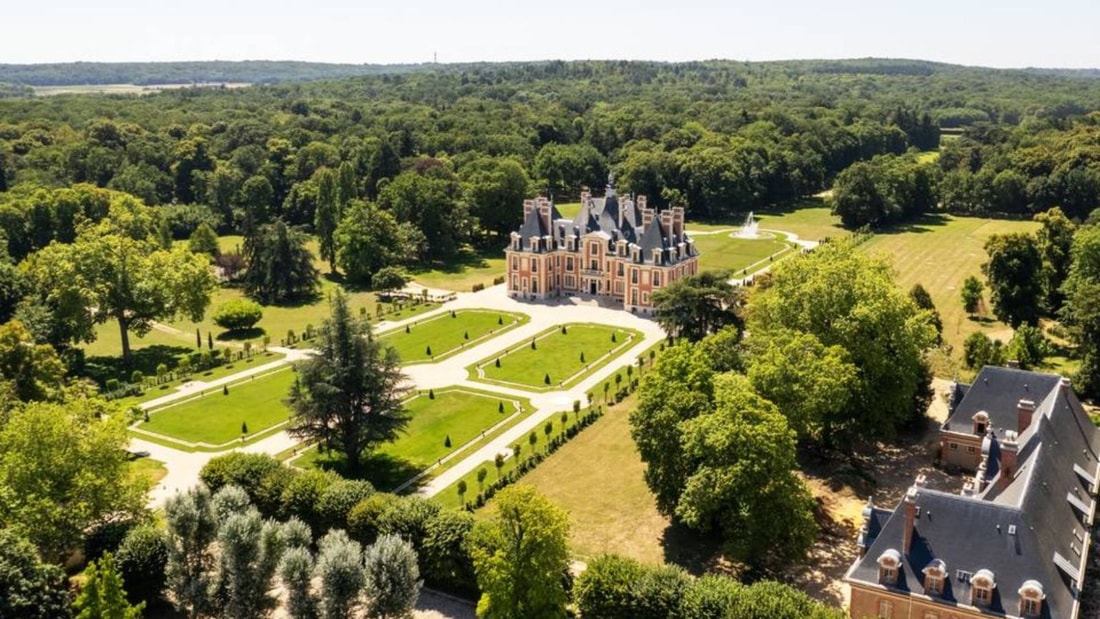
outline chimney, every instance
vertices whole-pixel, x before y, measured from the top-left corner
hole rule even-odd
[[[1003,490],[1011,483],[1014,478],[1017,471],[1018,444],[1017,439],[1017,434],[1011,431],[1007,431],[1003,440],[1000,445],[1000,467],[998,487]]]
[[[643,229],[647,229],[651,223],[654,217],[654,210],[650,208],[642,208],[642,219]]]
[[[641,210],[644,210],[647,206],[647,199],[645,195],[640,195],[636,197],[636,207]]]
[[[551,203],[545,197],[540,197],[538,203],[539,214],[544,224],[545,230],[552,231],[551,211],[552,207]]]
[[[1060,382],[1059,386],[1060,388],[1060,392],[1063,397],[1067,396],[1071,393],[1072,389],[1072,384],[1070,379],[1063,377]]]
[[[1006,360],[1006,367],[1013,369],[1019,369],[1020,365],[1018,360],[1012,359]]]
[[[913,533],[917,516],[917,507],[916,502],[919,495],[919,488],[923,487],[925,482],[925,478],[923,474],[917,477],[913,486],[909,488],[904,499],[904,512],[905,518],[903,531],[902,548],[902,553],[907,554],[910,552]]]
[[[1018,420],[1017,429],[1017,433],[1023,433],[1026,428],[1031,424],[1036,407],[1035,402],[1028,399],[1020,399],[1017,406]]]
[[[524,222],[532,210],[536,209],[536,204],[535,200],[527,199],[523,201],[523,216]]]
[[[589,191],[582,191],[580,195],[580,201],[583,207],[589,202],[591,195]]]
[[[684,222],[684,211],[683,207],[677,206],[672,209],[673,217],[672,215],[673,225],[672,233],[678,238],[683,234]]]
[[[662,236],[672,232],[672,226],[673,214],[671,209],[667,209],[660,212],[661,225],[662,229]]]

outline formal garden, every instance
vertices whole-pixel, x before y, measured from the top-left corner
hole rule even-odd
[[[486,383],[545,391],[571,387],[610,362],[640,340],[641,333],[635,330],[596,324],[568,323],[543,331],[527,342],[521,343],[470,366],[468,370],[472,379]]]
[[[494,438],[536,411],[527,399],[506,397],[462,387],[417,392],[404,403],[411,418],[401,437],[394,442],[382,446],[371,455],[370,464],[364,467],[366,477],[379,488],[396,489],[431,467],[437,467],[430,472],[435,475],[446,469],[446,465],[456,463],[450,459],[461,455]],[[342,460],[338,453],[319,451],[317,444],[300,451],[295,450],[287,462],[299,468],[342,469]]]
[[[530,318],[523,314],[486,310],[472,309],[446,312],[410,323],[382,334],[380,339],[395,348],[404,364],[440,361],[462,350],[526,323]]]
[[[294,372],[288,365],[263,375],[247,377],[238,382],[196,391],[194,395],[146,412],[147,418],[131,428],[133,435],[139,438],[185,451],[219,451],[250,443],[270,435],[288,421],[289,413],[283,402],[294,380]]]

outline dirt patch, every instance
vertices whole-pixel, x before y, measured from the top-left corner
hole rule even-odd
[[[932,465],[938,453],[940,427],[948,414],[946,395],[950,388],[949,382],[937,380],[932,383],[936,395],[926,414],[923,425],[903,436],[895,444],[880,444],[870,453],[847,462],[812,462],[803,466],[803,477],[817,501],[816,518],[822,533],[811,549],[807,565],[786,575],[786,581],[814,598],[831,605],[846,607],[849,599],[849,589],[842,578],[857,557],[856,541],[862,521],[862,512],[869,496],[877,506],[892,509],[918,475],[925,474],[929,488],[951,492],[959,492],[965,480],[962,476],[951,476]]]

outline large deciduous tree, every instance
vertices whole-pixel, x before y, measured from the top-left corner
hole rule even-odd
[[[366,285],[373,285],[372,278],[380,269],[406,261],[409,253],[404,246],[400,228],[392,214],[372,204],[353,200],[336,230],[337,264],[351,282]]]
[[[1042,260],[1042,277],[1043,295],[1046,311],[1053,313],[1060,309],[1064,301],[1061,287],[1068,276],[1072,261],[1071,250],[1077,226],[1067,218],[1060,208],[1056,207],[1035,216],[1035,220],[1041,223],[1042,227],[1036,232],[1037,244]]]
[[[433,259],[448,259],[454,257],[468,232],[466,208],[460,199],[458,184],[452,173],[441,165],[435,165],[433,159],[420,165],[420,171],[411,170],[398,175],[381,189],[378,200],[382,207],[392,212],[399,222],[411,224],[422,232],[426,238],[428,256]]]
[[[705,271],[698,274],[677,280],[655,292],[652,298],[657,321],[669,334],[695,342],[730,325],[741,328],[743,323],[740,313],[741,292],[728,281],[729,275],[723,271]]]
[[[131,332],[140,336],[149,332],[156,321],[170,319],[181,315],[195,321],[201,320],[217,285],[216,279],[206,259],[191,253],[187,248],[162,249],[157,240],[157,231],[145,206],[130,200],[117,200],[111,204],[110,218],[80,229],[74,242],[70,244],[54,243],[31,256],[27,267],[33,281],[48,303],[71,317],[72,321],[83,326],[79,333],[81,339],[92,340],[91,325],[114,320],[119,326],[124,360],[129,361],[131,351],[129,337]]]
[[[335,231],[340,219],[341,207],[339,201],[336,173],[328,168],[322,168],[314,175],[318,188],[316,209],[314,217],[314,229],[318,239],[321,257],[329,263],[330,271],[335,269],[336,257]]]
[[[261,227],[252,242],[246,245],[247,270],[243,279],[247,294],[266,304],[270,304],[311,297],[319,289],[319,275],[313,264],[313,256],[307,247],[308,237],[304,232],[287,226],[283,221],[277,220],[273,223]]]
[[[471,213],[485,231],[493,233],[502,238],[522,223],[522,204],[529,191],[530,181],[522,165],[513,159],[503,158],[480,158],[466,165],[461,170],[463,179],[466,202],[470,205]]]
[[[1040,306],[1043,296],[1043,261],[1035,236],[1023,233],[992,235],[983,246],[989,259],[982,267],[989,284],[993,312],[998,319],[1014,327],[1024,323],[1036,325],[1040,315]]]
[[[139,515],[143,511],[145,484],[131,475],[124,449],[128,443],[125,415],[99,400],[79,399],[63,405],[51,403],[31,403],[12,412],[0,426],[0,521],[21,532],[36,545],[45,557],[58,560],[78,546],[89,528],[110,518]]]
[[[66,372],[65,366],[51,346],[44,344],[36,344],[30,331],[17,319],[0,325],[0,383],[8,383],[12,388],[15,398],[22,401],[36,401],[52,399],[60,395],[61,382]],[[0,411],[5,407],[0,403]]]
[[[549,619],[565,616],[566,592],[564,586],[564,578],[568,565],[567,537],[569,528],[567,515],[529,485],[520,484],[504,489],[496,497],[497,515],[493,520],[478,523],[471,534],[469,545],[479,587],[482,592],[477,609],[478,616],[484,619],[510,619],[518,617],[533,617]]]
[[[410,418],[402,404],[407,378],[401,371],[396,351],[391,347],[375,339],[369,326],[351,315],[344,295],[338,292],[331,298],[331,314],[322,328],[315,355],[297,365],[297,378],[291,390],[289,404],[293,410],[290,431],[293,435],[321,440],[344,455],[349,470],[358,471],[362,455],[378,444],[393,440],[407,424]]]
[[[835,437],[837,445],[854,446],[853,440],[891,437],[903,425],[922,413],[929,379],[922,353],[936,342],[929,312],[922,310],[895,286],[889,266],[883,261],[856,251],[848,242],[835,242],[821,246],[812,253],[776,265],[772,286],[756,295],[750,309],[748,331],[754,336],[779,329],[812,334],[824,347],[841,346],[847,351],[848,361],[856,368],[858,380],[854,384],[849,409],[851,420],[845,427],[851,432]]]
[[[1066,301],[1060,315],[1069,328],[1072,339],[1076,345],[1082,362],[1074,381],[1078,390],[1091,397],[1100,397],[1100,225],[1091,225],[1077,230],[1072,247],[1073,262],[1063,289]]]

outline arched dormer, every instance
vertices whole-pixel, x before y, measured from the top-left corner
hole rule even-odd
[[[879,584],[896,585],[901,564],[901,553],[895,549],[891,548],[883,552],[877,560],[879,567]]]
[[[926,594],[932,595],[943,596],[947,574],[947,568],[945,562],[939,559],[933,559],[922,571],[924,578],[924,588]]]
[[[1020,599],[1019,606],[1019,615],[1026,618],[1037,617],[1041,617],[1043,602],[1045,595],[1041,583],[1035,580],[1027,580],[1021,586],[1018,593]]]
[[[996,587],[996,581],[993,572],[987,569],[981,569],[974,573],[970,580],[971,588],[971,605],[987,607],[992,603],[994,590]]]
[[[973,423],[973,431],[975,435],[982,436],[984,435],[989,427],[989,414],[983,410],[978,412],[972,417]]]

